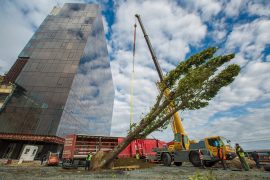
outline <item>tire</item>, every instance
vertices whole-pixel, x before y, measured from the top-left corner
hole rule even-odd
[[[164,153],[162,156],[162,161],[165,166],[171,166],[172,159],[169,153]]]
[[[205,167],[211,167],[215,165],[216,163],[216,161],[205,161],[203,162]]]
[[[174,162],[174,165],[178,166],[182,166],[182,162]]]
[[[63,169],[75,169],[77,168],[73,166],[72,161],[71,163],[68,159],[67,161],[63,161],[62,166]]]
[[[194,165],[192,166],[199,167],[201,166],[201,162],[199,157],[199,153],[195,151],[192,151],[189,156],[189,158],[190,162]]]

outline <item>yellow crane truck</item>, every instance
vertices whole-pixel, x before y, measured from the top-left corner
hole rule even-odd
[[[172,127],[174,135],[174,139],[173,144],[168,147],[158,148],[153,149],[156,153],[155,159],[160,162],[169,167],[173,163],[177,166],[181,166],[183,162],[190,162],[196,167],[201,166],[201,161],[199,151],[202,155],[202,159],[205,166],[210,167],[214,165],[215,163],[219,161],[218,152],[218,148],[222,150],[227,160],[231,160],[237,156],[234,150],[230,145],[230,141],[220,136],[207,137],[197,142],[193,140],[193,141],[189,140],[188,136],[185,132],[183,127],[182,122],[177,112],[173,116]],[[150,52],[160,79],[160,81],[163,81],[163,74],[154,52],[149,38],[145,30],[140,17],[137,13],[135,16],[139,23],[145,39]],[[165,92],[165,96],[171,92],[168,88]]]

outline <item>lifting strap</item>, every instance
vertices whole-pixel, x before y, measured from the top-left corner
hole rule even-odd
[[[133,62],[132,67],[131,83],[130,94],[130,131],[132,130],[133,116],[133,95],[134,91],[133,93],[134,89],[134,64],[135,58],[136,42],[136,29],[137,25],[136,24],[136,20],[135,18],[134,31],[133,46],[133,57],[132,62],[133,60],[132,64]]]

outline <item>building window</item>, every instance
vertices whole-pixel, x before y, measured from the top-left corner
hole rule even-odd
[[[29,154],[27,153],[31,150],[30,149],[26,149],[24,154]]]

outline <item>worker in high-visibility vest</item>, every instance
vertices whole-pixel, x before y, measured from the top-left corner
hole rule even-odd
[[[89,152],[86,158],[85,170],[89,170],[90,169],[90,165],[92,157],[92,154]]]
[[[136,153],[136,157],[135,155],[136,159],[140,159],[140,157],[139,153]]]
[[[244,151],[237,142],[235,145],[236,145],[236,153],[241,163],[242,168],[246,171],[249,171],[250,168],[245,159],[245,155]]]
[[[205,169],[205,166],[203,160],[203,155],[201,151],[201,149],[198,150],[200,162],[201,166],[201,168]]]
[[[218,152],[216,153],[218,153],[218,157],[221,162],[222,165],[224,170],[228,169],[227,168],[226,162],[226,158],[225,154],[224,149],[222,146],[218,146],[217,148]]]

